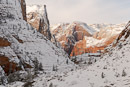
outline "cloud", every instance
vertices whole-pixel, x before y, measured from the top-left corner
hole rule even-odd
[[[88,23],[118,23],[128,21],[130,18],[130,0],[26,0],[26,1],[28,5],[33,4],[42,4],[40,5],[46,4],[47,6],[48,13],[51,24],[53,24],[61,22],[67,22],[78,21],[82,21]]]

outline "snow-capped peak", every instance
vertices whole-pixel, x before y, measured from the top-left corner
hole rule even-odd
[[[31,12],[37,13],[41,15],[45,14],[44,13],[44,5],[28,5],[27,8],[27,14]]]

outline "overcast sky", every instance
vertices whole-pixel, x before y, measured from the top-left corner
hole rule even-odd
[[[67,22],[80,21],[85,22],[90,24],[95,23],[117,23],[128,22],[126,21],[130,20],[130,0],[26,0],[27,5],[36,4],[44,5],[45,4],[47,5],[48,17],[49,15],[50,22],[51,24],[55,24],[61,22]]]

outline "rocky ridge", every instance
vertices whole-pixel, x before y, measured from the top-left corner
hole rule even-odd
[[[6,84],[6,83],[23,79],[24,81],[27,74],[25,74],[31,71],[33,76],[33,73],[37,73],[40,70],[44,70],[44,72],[48,73],[53,71],[53,67],[56,67],[56,70],[59,71],[59,72],[64,70],[65,69],[69,70],[69,67],[72,67],[73,63],[70,61],[69,60],[68,56],[62,49],[58,48],[48,40],[45,36],[41,34],[29,24],[25,21],[22,13],[24,13],[21,7],[21,0],[1,0],[0,3],[0,42],[1,40],[0,47],[0,85],[2,84]],[[67,61],[69,62],[67,65],[65,61]],[[24,0],[22,4],[25,5]],[[46,70],[46,67],[50,67],[48,68]],[[23,74],[24,71],[25,75],[25,76]],[[20,77],[21,75],[22,73],[22,77]],[[14,76],[13,78],[10,76]]]

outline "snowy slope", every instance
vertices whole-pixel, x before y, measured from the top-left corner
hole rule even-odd
[[[53,71],[53,67],[55,66],[59,72],[65,70],[73,69],[71,68],[74,67],[72,62],[68,59],[68,56],[62,49],[58,48],[43,36],[43,35],[36,31],[37,30],[33,28],[25,21],[21,19],[23,19],[21,11],[20,1],[18,0],[8,0],[6,4],[6,0],[2,0],[2,4],[0,4],[0,13],[1,11],[2,15],[0,15],[0,37],[8,40],[11,44],[10,46],[4,47],[0,47],[0,55],[6,56],[8,58],[9,62],[16,64],[16,66],[21,67],[23,71],[24,70],[28,67],[25,66],[25,64],[29,64],[31,67],[35,67],[34,61],[35,62],[37,62],[36,60],[38,60],[38,63],[41,64],[42,64],[44,71],[47,72],[51,73]],[[69,63],[67,65],[66,63],[67,59]],[[4,73],[3,69],[2,68],[2,72],[3,74]],[[1,71],[1,66],[0,69]],[[5,67],[8,68],[10,67]],[[10,15],[12,16],[9,16]]]

